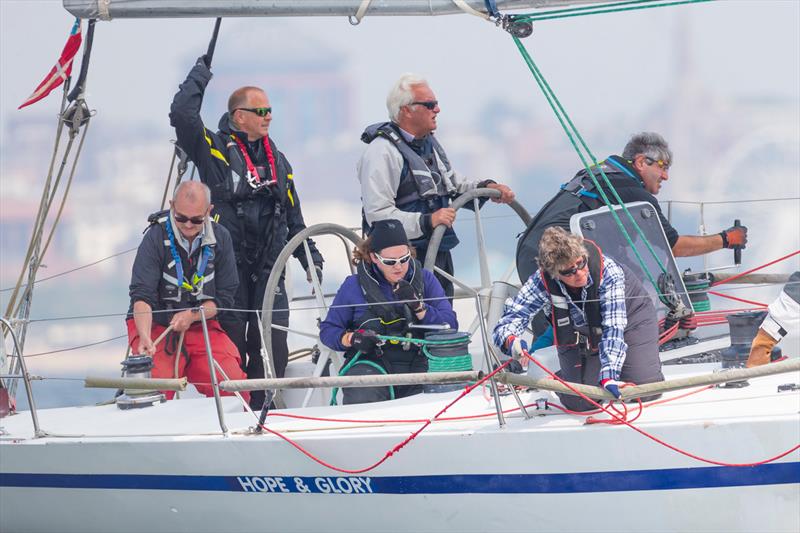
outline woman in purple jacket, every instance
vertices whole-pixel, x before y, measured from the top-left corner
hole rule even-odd
[[[397,219],[375,221],[367,239],[361,242],[354,251],[353,263],[357,266],[357,273],[346,278],[337,293],[326,319],[322,322],[320,335],[322,342],[333,350],[346,352],[343,374],[351,376],[417,372],[426,372],[428,367],[427,358],[416,345],[378,339],[378,335],[400,337],[410,332],[414,337],[421,338],[423,330],[408,327],[414,324],[445,324],[454,329],[458,327],[456,316],[438,280],[417,261],[401,223]],[[421,385],[411,386],[344,388],[344,404],[364,403],[404,397],[421,392]]]

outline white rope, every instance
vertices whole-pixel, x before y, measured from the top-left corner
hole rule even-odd
[[[463,11],[468,14],[476,16],[481,18],[485,20],[490,20],[491,18],[489,14],[478,11],[473,8],[464,0],[452,0],[455,5]]]

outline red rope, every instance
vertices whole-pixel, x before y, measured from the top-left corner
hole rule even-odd
[[[759,306],[763,309],[764,308],[768,307],[767,304],[762,303],[750,300],[740,298],[709,290],[708,293],[713,295],[732,300]]]
[[[282,439],[299,451],[318,464],[339,472],[349,474],[360,474],[375,469],[408,444],[413,440],[433,422],[439,418],[447,410],[477,387],[481,385],[507,366],[512,359],[509,360],[485,376],[473,385],[468,386],[454,400],[450,402],[435,415],[431,418],[424,421],[422,425],[405,439],[385,453],[383,457],[371,465],[363,468],[354,470],[337,467],[317,457],[295,441],[279,432],[272,429],[264,425],[260,425],[263,430]]]
[[[574,392],[580,397],[601,410],[618,421],[644,436],[678,453],[699,461],[720,466],[740,467],[755,466],[772,462],[792,453],[800,448],[799,444],[784,452],[768,459],[760,461],[748,463],[728,463],[705,458],[674,446],[635,426],[630,422],[623,419],[602,405],[583,394],[572,386],[570,383],[565,381],[556,375],[534,358],[527,352],[522,353],[548,374]]]
[[[762,265],[738,274],[726,279],[715,282],[711,284],[712,287],[726,283],[730,283],[732,281],[748,274],[762,269],[782,261],[790,258],[796,255],[800,254],[800,250],[796,251],[777,259]]]

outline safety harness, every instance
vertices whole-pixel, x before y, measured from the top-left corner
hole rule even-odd
[[[570,313],[569,306],[569,299],[561,284],[544,271],[540,270],[541,278],[549,295],[552,309],[550,318],[554,333],[555,345],[564,347],[580,345],[585,347],[592,351],[596,351],[602,336],[602,318],[599,297],[599,288],[604,270],[602,251],[592,240],[584,240],[588,254],[587,258],[592,284],[586,288],[586,294],[582,308],[586,318],[588,329],[576,326]]]

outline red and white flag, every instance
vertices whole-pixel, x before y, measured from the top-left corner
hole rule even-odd
[[[17,109],[20,109],[34,103],[46,97],[51,91],[59,86],[70,76],[74,58],[80,48],[82,40],[80,19],[76,19],[75,23],[68,39],[57,62],[45,78],[23,104]]]

